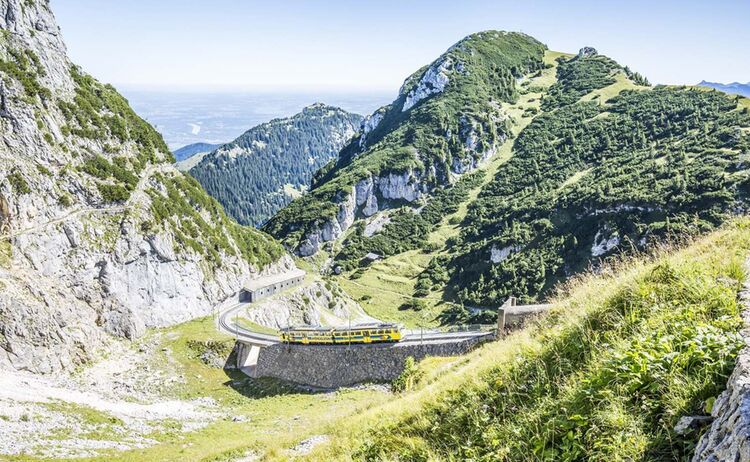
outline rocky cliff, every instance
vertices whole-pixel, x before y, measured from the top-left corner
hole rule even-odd
[[[149,326],[165,326],[209,313],[211,306],[237,291],[244,281],[262,272],[279,271],[294,264],[270,237],[231,222],[220,207],[193,181],[171,167],[172,157],[160,136],[131,110],[126,101],[111,86],[101,84],[68,61],[65,45],[47,0],[0,0],[0,257],[0,366],[47,373],[89,361],[111,336],[137,337]]]

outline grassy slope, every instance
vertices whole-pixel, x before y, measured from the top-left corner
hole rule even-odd
[[[679,416],[701,414],[707,401],[722,390],[740,343],[735,336],[741,325],[736,297],[744,277],[743,262],[750,250],[750,221],[742,218],[676,252],[662,252],[650,262],[643,258],[621,263],[601,275],[581,277],[571,284],[566,295],[556,297],[556,311],[538,326],[501,343],[483,348],[474,355],[510,342],[515,346],[483,360],[492,364],[490,372],[470,378],[458,388],[423,408],[410,407],[377,432],[360,438],[366,445],[363,455],[372,460],[388,459],[399,453],[401,460],[440,460],[445,458],[486,460],[671,460],[688,456],[698,436],[694,433],[680,439],[672,430]]]
[[[158,338],[157,352],[148,366],[155,370],[165,369],[165,364],[174,364],[177,368],[167,371],[169,376],[184,377],[185,383],[167,387],[166,396],[188,400],[209,396],[217,402],[218,410],[231,416],[242,416],[247,420],[235,422],[229,417],[219,419],[205,428],[185,435],[167,428],[144,436],[157,440],[160,444],[145,449],[122,452],[113,451],[100,457],[76,459],[82,461],[132,462],[149,461],[231,461],[249,452],[258,451],[275,460],[288,460],[287,450],[306,438],[316,434],[331,421],[382,403],[389,399],[389,394],[373,389],[352,389],[329,393],[310,394],[296,391],[274,380],[250,380],[241,374],[227,374],[221,369],[205,365],[199,358],[201,352],[191,346],[191,342],[216,342],[223,347],[226,354],[231,350],[233,339],[216,331],[213,319],[205,318],[171,328],[152,332],[148,335]],[[119,439],[116,427],[119,422],[110,415],[82,406],[52,404],[50,409],[75,415],[85,422],[102,424],[100,431],[89,436],[93,439]],[[8,459],[19,462],[35,462],[43,459],[26,456],[17,456]]]
[[[317,447],[306,459],[317,461],[350,460],[364,447],[375,460],[398,452],[407,460],[424,460],[408,454],[426,454],[439,460],[453,453],[459,460],[469,455],[461,444],[469,439],[476,442],[474,455],[486,455],[488,441],[501,447],[511,441],[532,441],[540,420],[559,423],[579,413],[587,423],[593,411],[577,400],[581,384],[600,375],[606,361],[625,351],[620,357],[638,357],[638,344],[651,345],[677,317],[687,314],[691,324],[703,323],[730,332],[738,329],[736,295],[742,275],[741,262],[750,250],[750,219],[730,224],[678,251],[663,251],[651,260],[644,257],[617,264],[601,274],[580,277],[555,299],[555,313],[531,328],[514,333],[504,341],[490,343],[463,357],[425,359],[418,365],[423,375],[414,389],[395,395],[372,389],[353,389],[325,394],[298,393],[273,381],[251,381],[202,364],[192,342],[217,342],[228,350],[233,339],[216,332],[211,317],[149,334],[159,340],[151,367],[173,363],[172,375],[184,377],[186,382],[171,390],[175,398],[212,397],[224,412],[249,418],[244,423],[222,418],[204,429],[185,435],[167,431],[147,435],[159,441],[159,446],[92,459],[114,461],[162,460],[167,461],[234,461],[250,450],[264,456],[262,460],[281,461],[290,459],[288,449],[312,435],[329,435],[330,441]],[[609,461],[638,455],[657,442],[664,442],[665,432],[682,413],[699,413],[705,399],[719,392],[730,356],[713,362],[714,349],[697,361],[696,374],[668,374],[664,386],[656,388],[660,406],[668,406],[665,424],[644,428],[644,411],[634,411],[615,386],[593,417],[609,421],[600,431],[601,451],[608,450]],[[524,437],[506,439],[507,422],[490,413],[505,401],[493,401],[499,386],[507,386],[521,417],[511,423]],[[70,409],[86,420],[105,423],[100,436],[106,438],[112,423],[107,415],[84,409]],[[549,373],[536,378],[541,386],[519,393],[516,384],[527,383],[529,369]],[[618,382],[633,376],[627,367],[607,381]],[[705,373],[704,363],[723,370],[718,376]],[[476,434],[477,428],[492,428],[494,438]],[[551,449],[559,441],[553,438],[541,447]],[[634,307],[624,315],[618,310],[623,304]],[[528,448],[527,457],[534,459],[533,448]],[[19,462],[36,460],[18,456]]]

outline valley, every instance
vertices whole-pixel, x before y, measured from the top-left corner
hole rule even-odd
[[[230,143],[191,145],[173,155],[162,136],[110,84],[103,84],[71,62],[49,3],[43,0],[0,0],[0,460],[27,462],[47,460],[246,462],[250,461],[627,460],[724,460],[748,450],[735,420],[747,418],[746,394],[750,260],[750,222],[747,217],[750,188],[750,99],[709,88],[652,84],[643,75],[587,46],[574,53],[557,52],[525,33],[489,30],[468,35],[407,78],[393,100],[365,117],[313,100],[297,114],[260,123]],[[522,322],[503,324],[505,316],[521,318],[511,304],[536,307]]]

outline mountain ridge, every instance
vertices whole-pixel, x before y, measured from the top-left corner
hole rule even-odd
[[[339,108],[321,103],[315,103],[307,106],[291,117],[277,118],[249,129],[235,140],[220,147],[204,156],[189,171],[206,189],[209,193],[223,204],[228,213],[241,223],[255,226],[260,225],[299,194],[309,184],[312,174],[332,159],[356,132],[363,118]]]
[[[187,145],[172,152],[175,158],[178,163],[184,161],[197,154],[201,153],[205,153],[213,151],[223,145],[221,144],[214,144],[202,142],[198,142]]]
[[[750,97],[750,82],[745,83],[735,82],[729,83],[727,84],[715,82],[711,82],[703,80],[696,85],[705,87],[712,88],[732,94],[738,94],[746,97]]]
[[[673,234],[694,233],[714,228],[733,214],[746,209],[748,178],[743,159],[750,143],[748,101],[695,87],[650,86],[647,79],[587,46],[577,54],[553,53],[539,44],[540,55],[526,56],[526,72],[514,74],[489,60],[472,69],[514,76],[501,86],[485,80],[483,90],[501,102],[496,108],[479,106],[484,112],[465,109],[451,115],[455,121],[468,117],[487,121],[500,112],[507,127],[517,126],[520,130],[504,130],[500,136],[487,130],[444,130],[439,109],[413,123],[399,114],[448,106],[453,93],[474,93],[475,87],[450,78],[461,75],[462,61],[449,59],[450,50],[487,46],[512,55],[503,39],[526,40],[520,35],[486,32],[465,38],[437,60],[408,77],[396,101],[367,117],[362,130],[334,161],[315,175],[311,192],[280,212],[264,227],[302,257],[322,253],[334,262],[321,270],[342,273],[342,283],[354,287],[360,277],[373,283],[395,266],[424,259],[413,254],[419,251],[431,257],[404,281],[403,303],[382,311],[401,318],[406,307],[424,305],[443,323],[488,322],[497,307],[511,294],[529,302],[545,295],[556,283],[629,246],[640,249]],[[440,152],[443,145],[456,158],[472,146],[488,155],[468,164],[454,163],[444,182],[436,181],[438,169],[407,160],[416,153],[419,161],[431,158],[411,145],[420,132],[432,132],[434,142],[425,149]],[[367,169],[353,169],[374,155],[387,174],[371,177]],[[383,149],[382,138],[400,131],[411,135]],[[386,258],[369,266],[362,259],[370,251]],[[413,173],[431,170],[431,178]],[[491,163],[493,174],[481,178]],[[450,144],[457,132],[462,143]],[[504,151],[503,158],[494,160],[497,150]]]

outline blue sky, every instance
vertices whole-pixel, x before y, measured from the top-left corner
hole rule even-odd
[[[750,82],[750,0],[686,1],[608,1],[392,0],[366,1],[325,0],[209,0],[52,0],[52,7],[57,16],[73,60],[101,80],[123,86],[141,86],[182,89],[195,87],[261,89],[287,89],[396,90],[407,75],[431,61],[466,34],[487,29],[518,30],[531,34],[555,50],[574,52],[586,44],[646,75],[653,83],[695,83],[701,80]]]

